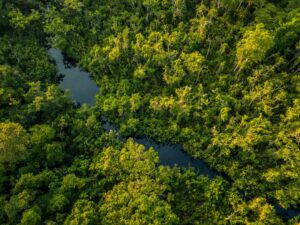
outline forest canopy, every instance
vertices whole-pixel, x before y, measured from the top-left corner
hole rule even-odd
[[[300,224],[300,0],[116,0],[104,1],[82,0],[16,0],[12,1],[0,0],[0,224],[47,225],[61,224],[72,225],[117,224],[124,225],[173,224],[243,224],[247,225],[262,224]],[[50,47],[60,49],[69,60],[90,73],[100,89],[94,106],[73,104],[67,92],[62,92],[58,85],[61,79],[54,61],[48,53]],[[159,164],[159,156],[153,147],[149,148],[137,143],[134,138],[146,136],[160,142],[180,144],[191,157],[202,160],[221,175],[213,178],[197,174],[193,168],[168,167]],[[102,120],[103,116],[117,127],[123,140],[114,132],[105,132]]]

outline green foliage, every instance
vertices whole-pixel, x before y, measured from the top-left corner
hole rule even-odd
[[[80,10],[84,5],[81,1],[77,0],[67,0],[63,2],[65,3],[64,4],[68,7],[75,10]]]
[[[71,213],[67,218],[64,223],[64,224],[69,225],[90,225],[99,224],[100,220],[99,215],[97,211],[98,206],[93,202],[88,201],[83,199],[84,200],[79,200],[75,203]]]
[[[40,217],[41,212],[39,208],[40,207],[36,207],[38,206],[34,207],[25,211],[22,216],[21,223],[23,225],[35,225],[40,224],[41,220],[41,215]]]
[[[298,224],[300,216],[290,218],[278,214],[278,207],[298,210],[300,203],[300,140],[299,60],[300,50],[300,3],[296,0],[223,0],[209,1],[187,0],[147,0],[101,1],[83,0],[47,1],[25,0],[0,1],[0,224],[114,224],[250,224]],[[58,47],[74,62],[89,72],[100,88],[95,107],[75,106],[58,87],[59,78],[53,62],[46,51],[51,46]],[[211,168],[221,172],[222,176],[211,178],[199,176],[191,169],[171,168],[159,165],[159,157],[153,148],[146,149],[132,138],[146,136],[155,140],[181,144],[187,153],[208,163]],[[122,138],[117,138],[116,132],[105,133],[100,120],[104,117],[114,124]]]
[[[8,15],[10,18],[10,23],[14,28],[25,29],[32,21],[36,21],[36,20],[40,19],[40,16],[38,12],[34,10],[32,10],[31,14],[27,16],[24,16],[22,12],[18,9],[14,9],[9,12]]]
[[[268,50],[270,50],[273,46],[274,45],[273,40],[274,39],[270,33],[266,30],[264,29],[264,25],[260,23],[256,25],[255,30],[248,30],[244,33],[243,37],[237,44],[237,53],[236,51],[237,65],[241,68],[243,68],[247,66],[251,66],[253,63],[257,63],[263,60]]]
[[[20,124],[16,123],[0,123],[0,162],[5,162],[12,163],[25,158],[27,153],[26,151],[27,137],[28,137],[26,131]]]
[[[67,206],[69,203],[69,201],[65,195],[61,194],[56,194],[50,199],[48,208],[49,212],[63,212],[65,211]]]
[[[138,178],[143,175],[149,175],[149,176],[155,172],[155,166],[158,162],[158,157],[154,150],[151,149],[145,152],[145,147],[136,143],[131,139],[129,139],[121,150],[122,151],[115,150],[114,148],[110,147],[107,148],[101,153],[99,161],[94,162],[91,166],[91,169],[103,173],[109,179],[121,180],[132,179]]]
[[[144,225],[149,224],[178,224],[178,219],[176,215],[171,211],[171,207],[165,202],[159,199],[159,197],[162,193],[159,186],[152,181],[146,178],[135,181],[130,181],[126,183],[121,182],[109,192],[105,196],[104,204],[101,207],[101,211],[104,216],[103,223],[106,224],[131,224],[136,225],[140,224]]]

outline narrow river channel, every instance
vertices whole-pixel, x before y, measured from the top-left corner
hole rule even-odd
[[[99,93],[99,88],[91,78],[89,73],[71,65],[66,62],[61,51],[57,49],[51,48],[48,52],[54,59],[59,73],[65,76],[58,86],[64,91],[70,91],[70,99],[74,101],[74,103],[93,105],[95,104],[95,95]],[[158,154],[160,159],[159,164],[172,167],[176,165],[183,168],[193,167],[198,175],[206,175],[212,178],[216,176],[220,176],[232,183],[226,176],[219,173],[210,168],[206,163],[198,159],[194,159],[185,152],[184,151],[181,145],[168,143],[159,143],[152,139],[147,137],[134,138],[136,142],[143,144],[146,148],[153,147]],[[277,213],[288,219],[292,218],[300,214],[298,211],[290,209],[284,209],[277,204],[274,205]],[[114,125],[110,123],[102,116],[103,127],[106,132],[112,130],[118,133],[118,132]]]
[[[64,91],[70,91],[70,98],[76,103],[94,105],[95,103],[95,97],[99,90],[96,84],[90,77],[88,72],[83,71],[79,68],[69,65],[65,65],[64,59],[62,54],[60,50],[51,48],[49,51],[49,53],[55,60],[57,66],[58,72],[65,76],[61,82],[60,81],[59,87]],[[152,146],[157,152],[159,156],[160,160],[160,164],[172,167],[176,165],[180,167],[194,167],[196,171],[199,175],[206,175],[212,178],[213,177],[219,175],[216,171],[212,170],[207,164],[200,160],[196,160],[191,157],[186,153],[184,151],[181,145],[177,144],[165,143],[159,143],[152,139],[145,137],[141,137],[139,138],[135,138],[135,141],[144,145],[147,149]],[[103,117],[102,118],[104,131],[108,132],[112,130],[118,133],[118,132],[114,125],[110,123]]]

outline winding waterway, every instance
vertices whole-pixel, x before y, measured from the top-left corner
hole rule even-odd
[[[64,79],[60,82],[59,87],[64,91],[70,91],[70,97],[73,101],[82,104],[95,105],[95,97],[99,90],[95,82],[90,78],[89,73],[81,70],[80,68],[71,66],[70,64],[66,65],[63,55],[60,50],[52,48],[47,52],[54,58],[58,70],[60,74],[64,75]],[[144,137],[135,138],[136,142],[144,145],[147,149],[152,146],[157,152],[159,156],[161,165],[171,166],[172,167],[176,165],[180,167],[186,168],[190,166],[194,168],[199,175],[206,175],[212,178],[213,177],[219,175],[216,171],[212,170],[207,164],[200,160],[195,160],[187,154],[184,151],[181,145],[177,144],[165,143],[159,143],[150,138]],[[118,131],[113,124],[109,123],[103,116],[102,118],[104,131],[108,132],[112,130],[118,133]],[[120,139],[123,137],[119,137]]]
[[[52,48],[48,50],[49,55],[53,57],[57,66],[58,72],[64,76],[59,85],[62,91],[70,91],[70,99],[76,103],[94,105],[95,103],[95,98],[99,91],[99,88],[91,78],[89,73],[71,65],[67,64],[61,51],[57,49]],[[160,164],[172,167],[176,165],[183,168],[193,167],[198,175],[206,175],[212,178],[216,176],[221,176],[230,182],[232,182],[227,177],[213,170],[203,161],[194,159],[185,153],[181,145],[168,143],[159,143],[150,138],[144,137],[135,138],[136,142],[143,144],[146,148],[153,147],[159,155]],[[277,213],[288,219],[292,218],[300,214],[298,211],[290,209],[284,209],[277,204],[274,205]],[[103,127],[106,132],[112,130],[118,133],[118,131],[113,124],[110,123],[102,116]],[[120,140],[123,137],[118,136]]]
[[[70,97],[73,101],[79,103],[84,104],[95,105],[95,96],[99,91],[99,89],[95,82],[91,79],[88,72],[83,71],[79,68],[68,64],[68,66],[64,60],[64,57],[60,50],[52,48],[47,52],[54,58],[59,73],[64,76],[63,80],[60,82],[59,86],[63,91],[70,90]]]

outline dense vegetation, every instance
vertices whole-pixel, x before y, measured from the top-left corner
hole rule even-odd
[[[118,1],[68,0],[60,1],[16,0],[12,1],[0,0],[0,224],[22,224],[26,225],[43,224],[90,224],[135,225],[160,224],[299,224],[300,216],[287,218],[277,213],[273,206],[277,204],[286,209],[300,208],[300,0],[126,0]],[[48,46],[55,46],[91,73],[100,88],[96,106],[76,107],[58,87],[59,78],[54,62],[47,53]],[[134,142],[132,137],[146,135],[160,141],[169,141],[182,144],[185,150],[194,157],[205,160],[212,168],[227,175],[232,182],[227,181],[221,177],[210,179],[204,176],[198,176],[190,169],[184,170],[159,166],[157,153]],[[100,120],[103,115],[120,127],[120,134],[129,139],[124,143],[118,140],[113,132],[105,133]]]

